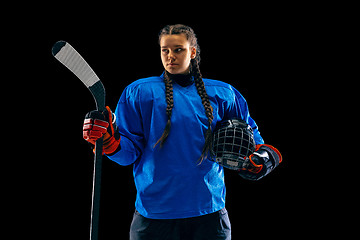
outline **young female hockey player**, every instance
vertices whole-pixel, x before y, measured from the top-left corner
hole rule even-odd
[[[165,70],[160,77],[151,77],[135,81],[123,91],[114,114],[108,109],[103,113],[92,111],[85,116],[83,135],[86,140],[93,143],[104,134],[104,153],[112,160],[123,166],[133,164],[134,179],[137,191],[135,206],[136,208],[130,230],[130,240],[147,239],[203,239],[210,240],[231,239],[231,228],[225,204],[224,168],[212,160],[209,152],[212,142],[212,132],[217,123],[227,119],[238,118],[245,120],[252,128],[257,146],[256,150],[249,158],[252,166],[239,172],[242,177],[253,180],[257,180],[268,174],[281,160],[281,155],[277,150],[269,145],[265,145],[256,124],[249,114],[246,101],[238,91],[230,85],[219,81],[203,78],[199,69],[200,51],[195,33],[190,27],[182,25],[170,25],[163,28],[159,35],[161,58]]]

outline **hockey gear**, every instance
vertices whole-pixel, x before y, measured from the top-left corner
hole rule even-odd
[[[86,86],[92,94],[95,100],[97,110],[101,112],[105,110],[105,91],[104,87],[102,83],[95,73],[87,63],[75,49],[68,43],[64,41],[58,41],[53,45],[52,52],[53,56],[77,76]],[[101,137],[96,142],[95,149],[94,166],[93,179],[92,202],[91,214],[90,237],[91,240],[95,240],[98,239],[98,229],[100,198],[101,173],[102,161],[102,148],[103,142]]]
[[[120,135],[117,128],[115,115],[111,111],[107,105],[105,112],[93,111],[86,114],[83,127],[83,136],[85,140],[94,145],[96,140],[104,136],[103,141],[104,141],[103,146],[103,153],[110,155],[116,153],[120,148]]]
[[[225,206],[226,190],[224,179],[224,168],[214,161],[210,161],[210,156],[200,166],[194,167],[204,145],[207,118],[204,113],[204,108],[202,104],[197,104],[199,97],[195,87],[191,85],[185,88],[174,83],[174,102],[177,106],[173,108],[172,129],[162,149],[154,149],[153,146],[162,134],[166,124],[167,118],[166,114],[162,114],[164,109],[164,101],[157,101],[166,98],[164,87],[164,75],[136,80],[125,88],[114,111],[116,116],[121,137],[121,151],[107,157],[113,161],[123,166],[133,165],[133,171],[134,181],[137,191],[135,206],[141,215],[147,218],[158,219],[165,219],[188,218],[208,214]],[[214,109],[213,114],[215,119],[223,119],[225,114],[227,120],[237,117],[246,120],[253,130],[256,144],[263,144],[262,138],[255,122],[250,116],[246,100],[233,86],[219,81],[203,78],[204,83],[210,99],[217,99],[211,104]],[[216,130],[216,121],[214,120],[211,128]],[[159,161],[159,159],[171,159],[171,161]],[[193,184],[200,181],[208,184]],[[191,194],[193,193],[207,193],[205,194]],[[211,205],[211,210],[207,207]]]
[[[103,136],[107,131],[109,124],[105,119],[105,115],[99,111],[94,110],[86,114],[83,127],[83,138],[90,143],[94,145],[95,145],[96,140],[97,140]]]
[[[270,173],[273,170],[282,162],[282,158],[281,154],[277,149],[270,145],[265,144],[261,144],[256,146],[255,152],[245,159],[243,167],[239,173],[239,175],[245,179],[254,181],[259,180]]]
[[[96,102],[97,110],[101,111],[105,111],[105,90],[103,85],[99,78],[88,64],[74,48],[68,43],[64,41],[58,41],[53,45],[52,52],[53,56],[65,66],[79,78],[91,92]]]
[[[230,169],[239,171],[243,168],[243,164],[246,158],[254,152],[255,148],[255,143],[253,135],[253,130],[245,121],[237,119],[233,119],[229,120],[223,121],[218,124],[217,128],[214,133],[213,142],[213,153],[215,156],[215,161],[224,167]]]

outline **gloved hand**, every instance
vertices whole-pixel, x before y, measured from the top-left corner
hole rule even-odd
[[[96,140],[104,136],[103,141],[103,153],[108,154],[106,155],[111,155],[115,153],[120,150],[120,142],[121,138],[116,124],[116,120],[115,115],[113,115],[109,107],[106,105],[106,111],[102,112],[95,110],[90,112],[86,114],[83,127],[83,138],[87,141],[93,145],[95,145]]]
[[[274,147],[270,145],[264,144],[260,144],[262,145],[257,145],[255,151],[250,156],[245,158],[245,160],[243,164],[243,168],[240,170],[239,175],[245,179],[250,180],[258,180],[262,178],[267,175],[282,162],[282,157],[279,151]]]

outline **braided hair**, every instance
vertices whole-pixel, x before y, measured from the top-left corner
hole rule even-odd
[[[190,73],[194,78],[194,82],[198,93],[201,99],[202,103],[204,107],[205,114],[208,120],[208,128],[205,135],[205,144],[202,150],[202,154],[199,160],[199,165],[207,157],[207,153],[210,151],[212,142],[212,133],[211,124],[213,121],[213,110],[211,106],[209,98],[207,93],[205,87],[200,70],[199,66],[200,62],[200,48],[197,42],[197,39],[193,29],[187,26],[179,24],[174,25],[170,25],[166,26],[160,31],[159,38],[159,43],[163,35],[181,34],[185,34],[189,42],[191,47],[195,47],[197,52],[195,58],[191,59],[190,66]],[[164,78],[166,93],[166,99],[167,105],[166,112],[168,120],[163,133],[159,140],[158,140],[154,146],[160,143],[160,147],[162,147],[169,134],[171,126],[171,120],[172,110],[174,105],[173,96],[173,82],[168,72],[165,69]]]

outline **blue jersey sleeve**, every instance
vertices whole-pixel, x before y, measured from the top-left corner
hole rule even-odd
[[[240,92],[233,87],[232,88],[235,95],[235,99],[234,103],[230,109],[230,113],[231,117],[237,117],[242,119],[246,121],[252,128],[254,133],[254,137],[256,144],[264,144],[264,141],[259,132],[258,127],[254,120],[250,117],[250,115],[247,103],[245,99],[240,93]]]
[[[118,103],[116,110],[115,109],[116,121],[121,137],[120,145],[122,149],[113,155],[107,157],[117,163],[124,166],[129,165],[135,162],[139,157],[144,147],[144,140],[139,102],[136,100],[136,96],[133,91],[135,90],[131,87],[127,87],[122,94]]]

